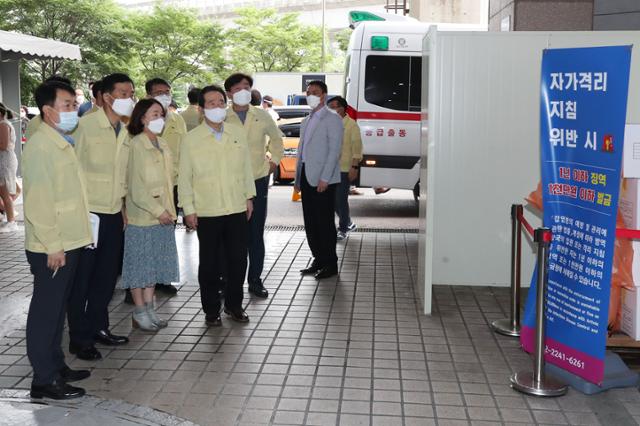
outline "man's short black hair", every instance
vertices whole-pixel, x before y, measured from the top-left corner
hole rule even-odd
[[[47,78],[44,82],[44,83],[55,82],[60,82],[65,84],[69,86],[73,86],[71,80],[66,77],[59,75],[55,74]]]
[[[328,88],[325,82],[324,82],[320,80],[313,80],[309,82],[308,81],[307,88],[313,85],[320,88],[323,94],[324,94],[328,93]]]
[[[339,104],[338,105],[346,109],[348,106],[348,104],[346,100],[341,96],[335,96],[331,98],[327,103],[328,104],[334,101],[335,101]]]
[[[251,87],[253,86],[253,81],[252,77],[246,74],[240,73],[234,73],[225,80],[224,85],[225,90],[228,91],[235,85],[241,82],[246,79]]]
[[[131,83],[135,88],[135,85],[131,78],[127,75],[122,73],[114,73],[104,77],[102,81],[102,93],[111,93],[114,91],[116,83]]]
[[[38,108],[40,112],[40,116],[44,119],[43,107],[47,105],[53,107],[57,98],[57,90],[65,91],[72,95],[75,99],[75,90],[68,84],[58,81],[50,81],[40,85],[36,88],[34,97]]]
[[[208,85],[210,86],[205,86],[201,91],[199,95],[198,103],[200,107],[204,109],[205,105],[205,101],[204,97],[206,93],[213,92],[218,92],[222,94],[225,103],[227,102],[227,98],[226,93],[222,87],[215,85]]]
[[[194,87],[189,90],[189,91],[187,95],[189,103],[192,105],[194,105],[198,104],[199,97],[201,90],[202,89]]]
[[[102,91],[102,87],[103,85],[102,80],[99,80],[94,82],[91,88],[91,90],[93,98],[97,99],[99,95]]]
[[[165,80],[160,78],[152,78],[145,83],[145,90],[148,95],[150,95],[153,90],[153,86],[158,85],[163,85],[167,86],[171,89],[171,84]]]
[[[254,106],[258,106],[261,104],[262,96],[260,92],[256,89],[252,89],[251,92],[251,99],[250,104]]]

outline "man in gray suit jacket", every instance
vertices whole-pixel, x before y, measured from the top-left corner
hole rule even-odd
[[[302,121],[297,156],[297,163],[295,183],[296,189],[301,191],[305,228],[308,243],[314,258],[311,266],[300,271],[303,275],[313,274],[317,280],[330,277],[338,274],[336,248],[336,231],[334,217],[335,195],[336,188],[341,179],[339,162],[340,158],[343,132],[342,118],[326,107],[327,85],[321,81],[311,81],[307,87],[307,103],[312,109],[311,114]]]

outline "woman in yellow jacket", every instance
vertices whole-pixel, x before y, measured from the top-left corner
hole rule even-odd
[[[125,230],[125,241],[122,280],[122,287],[131,291],[135,306],[132,321],[133,326],[147,331],[154,331],[167,326],[167,321],[159,318],[155,311],[153,303],[155,282],[169,283],[179,281],[179,271],[174,229],[174,222],[176,215],[173,199],[173,165],[170,150],[167,143],[157,135],[163,132],[165,112],[161,104],[156,99],[143,99],[135,106],[128,128],[131,137],[128,170],[128,190],[126,198],[126,206],[128,217],[128,224]]]

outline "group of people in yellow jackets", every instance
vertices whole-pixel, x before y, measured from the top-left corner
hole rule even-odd
[[[284,152],[281,132],[267,111],[250,105],[253,79],[237,72],[226,79],[223,87],[212,85],[189,91],[190,106],[182,114],[169,110],[172,102],[171,84],[157,77],[146,82],[144,98],[136,102],[135,85],[128,75],[114,72],[92,86],[95,104],[79,118],[75,92],[69,80],[55,75],[36,88],[35,99],[41,114],[29,122],[22,160],[26,255],[35,281],[27,322],[27,354],[34,371],[30,395],[35,398],[71,399],[85,394],[83,389],[69,384],[89,377],[89,370],[73,370],[66,365],[61,345],[65,315],[69,326],[69,352],[84,360],[98,360],[102,356],[95,343],[112,346],[128,344],[129,338],[111,333],[108,308],[119,276],[133,303],[132,326],[151,333],[169,325],[156,311],[153,298],[157,288],[175,293],[172,283],[181,281],[174,229],[181,206],[185,225],[196,232],[199,242],[198,280],[205,321],[209,326],[221,326],[221,310],[234,322],[250,321],[242,306],[245,275],[250,293],[259,298],[269,297],[261,279],[265,253],[264,238],[269,178],[280,162]],[[303,122],[299,154],[300,184],[309,191],[303,199],[307,232],[315,263],[300,272],[314,274],[317,279],[337,275],[336,236],[333,213],[337,201],[341,233],[353,229],[346,202],[349,183],[355,179],[362,152],[359,135],[346,115],[346,100],[334,98],[325,109],[327,89],[323,82],[311,82],[306,95],[316,103],[310,117]]]
[[[174,228],[179,204],[183,211],[185,225],[196,231],[200,246],[198,278],[206,324],[220,327],[222,309],[233,322],[250,321],[243,309],[243,288],[249,252],[248,290],[256,297],[269,297],[261,279],[264,257],[263,237],[267,203],[268,179],[284,154],[281,134],[268,112],[250,105],[252,77],[236,73],[226,80],[223,88],[213,84],[189,93],[191,106],[182,116],[167,109],[172,99],[170,83],[154,78],[145,85],[146,96],[136,103],[134,82],[124,73],[105,76],[100,82],[96,105],[79,119],[71,82],[61,77],[51,78],[37,88],[34,96],[41,115],[30,122],[23,157],[25,243],[27,256],[34,278],[34,289],[27,321],[27,353],[34,370],[31,395],[36,398],[70,399],[84,395],[84,389],[68,384],[89,377],[89,370],[71,370],[65,363],[61,343],[65,315],[69,323],[70,352],[87,361],[102,358],[94,344],[117,345],[128,344],[128,337],[111,334],[108,309],[121,268],[121,286],[130,291],[134,304],[132,326],[151,332],[167,326],[154,307],[155,285],[180,281]],[[223,307],[220,293],[223,273],[227,279]],[[189,132],[185,121],[189,121],[192,128]]]

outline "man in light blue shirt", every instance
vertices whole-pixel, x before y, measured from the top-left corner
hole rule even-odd
[[[312,274],[317,279],[329,278],[338,274],[336,247],[336,231],[334,218],[335,196],[336,188],[341,179],[340,170],[340,160],[343,136],[343,125],[341,117],[329,110],[325,105],[327,86],[323,81],[311,81],[307,87],[307,103],[312,109],[311,115],[302,121],[295,181],[296,189],[301,190],[305,228],[308,243],[314,257],[312,265],[300,271],[303,275]]]

